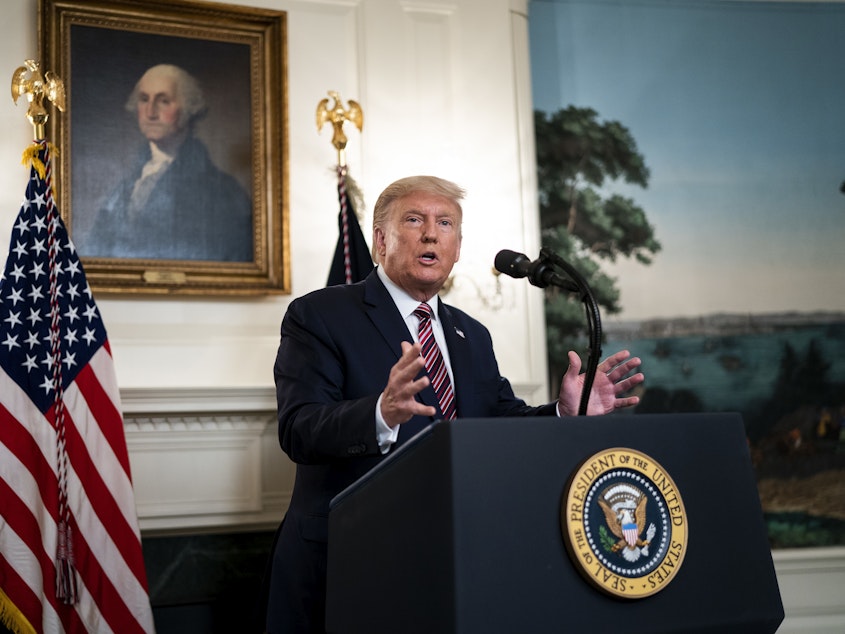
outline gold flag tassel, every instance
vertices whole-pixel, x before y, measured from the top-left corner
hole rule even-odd
[[[39,176],[43,181],[46,177],[46,167],[44,163],[40,158],[40,152],[42,147],[39,143],[35,142],[24,150],[21,161],[22,165],[35,169]],[[48,150],[51,156],[59,156],[58,148],[53,143],[47,143]]]
[[[35,630],[20,610],[16,607],[5,593],[0,588],[0,624],[15,634],[37,634]]]

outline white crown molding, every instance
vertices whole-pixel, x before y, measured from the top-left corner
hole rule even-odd
[[[265,412],[275,412],[276,408],[275,392],[273,386],[262,387],[230,388],[221,387],[199,388],[130,388],[121,390],[122,409],[125,415],[136,416],[146,414],[153,415],[183,413]]]

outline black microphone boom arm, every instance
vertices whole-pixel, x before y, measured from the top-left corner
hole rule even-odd
[[[579,415],[586,415],[590,394],[594,381],[601,353],[601,323],[598,305],[587,282],[580,273],[556,254],[544,247],[540,252],[540,257],[532,262],[526,255],[509,250],[501,250],[496,256],[494,264],[496,270],[515,278],[527,277],[532,285],[542,288],[554,286],[570,292],[577,292],[585,305],[588,328],[589,346],[588,362],[579,407]],[[562,269],[569,278],[560,274],[554,267]]]
[[[555,253],[545,247],[540,250],[540,259],[546,259],[563,269],[575,283],[585,307],[586,314],[589,346],[588,351],[588,360],[579,408],[579,415],[586,415],[590,396],[602,352],[601,347],[602,334],[600,313],[598,304],[587,281],[577,270]],[[569,288],[568,284],[565,288]]]

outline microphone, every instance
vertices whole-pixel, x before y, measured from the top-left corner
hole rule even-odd
[[[525,254],[518,253],[507,249],[498,252],[495,257],[494,268],[500,272],[515,278],[522,278],[527,276],[531,262]]]
[[[579,415],[586,415],[590,396],[601,354],[601,326],[598,305],[586,281],[581,274],[565,261],[547,248],[542,248],[538,260],[530,261],[526,255],[509,250],[502,250],[496,255],[494,263],[495,270],[515,278],[527,277],[532,285],[544,288],[551,285],[579,294],[586,308],[590,346],[590,352],[581,393]],[[570,278],[565,278],[554,270],[555,265],[563,270]]]
[[[498,252],[494,261],[494,266],[496,270],[511,277],[518,278],[528,277],[529,282],[533,285],[542,288],[552,285],[574,292],[580,292],[579,287],[574,283],[564,278],[555,272],[548,260],[541,253],[541,257],[531,262],[525,254],[505,249]]]

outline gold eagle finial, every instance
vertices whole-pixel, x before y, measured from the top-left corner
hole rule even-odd
[[[44,139],[44,127],[49,117],[48,113],[44,105],[45,98],[54,104],[60,111],[64,112],[66,101],[64,83],[58,76],[49,71],[42,75],[39,63],[31,59],[25,61],[23,66],[18,67],[13,73],[11,85],[12,98],[16,105],[21,96],[25,95],[29,103],[27,116],[34,129],[36,140]]]
[[[338,153],[338,165],[345,166],[345,148],[348,140],[343,131],[343,126],[346,121],[351,121],[361,132],[363,125],[363,112],[361,107],[355,100],[348,100],[348,108],[343,108],[338,91],[328,91],[329,96],[334,99],[334,105],[329,108],[329,98],[324,98],[318,104],[316,112],[316,119],[318,134],[326,122],[331,122],[333,129],[332,143]]]

